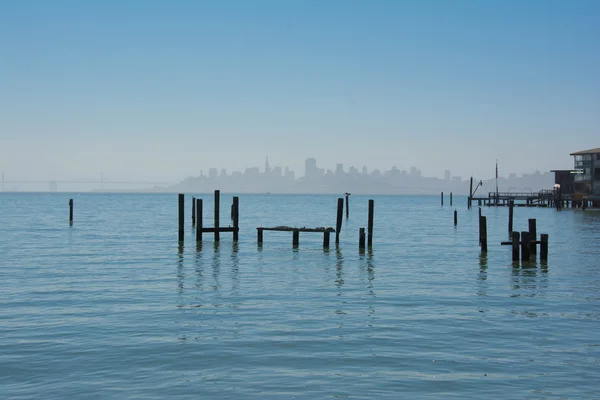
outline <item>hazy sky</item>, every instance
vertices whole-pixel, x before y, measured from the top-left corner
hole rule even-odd
[[[316,157],[320,167],[335,169],[335,162],[381,169],[419,167],[425,175],[442,176],[446,167],[454,174],[493,177],[496,157],[500,163],[500,175],[572,167],[571,151],[600,147],[600,1],[484,1],[316,0],[162,1],[0,0],[0,168],[9,179],[98,177],[102,171],[107,177],[179,180],[213,166],[232,170],[263,165],[267,154],[272,165],[290,166],[303,176],[305,157]]]

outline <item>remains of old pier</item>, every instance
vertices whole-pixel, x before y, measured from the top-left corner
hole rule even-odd
[[[239,236],[239,197],[233,197],[232,212],[233,226],[220,227],[220,190],[214,190],[214,227],[203,227],[203,206],[202,199],[193,198],[192,207],[192,215],[193,213],[192,224],[196,223],[196,242],[202,242],[202,233],[213,233],[215,242],[220,241],[220,233],[233,233],[233,241],[237,241]],[[179,242],[183,242],[185,234],[184,210],[185,194],[178,194],[179,202],[179,231]]]

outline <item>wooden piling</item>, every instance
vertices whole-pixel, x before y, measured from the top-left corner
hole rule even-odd
[[[512,232],[512,261],[519,261],[519,255],[520,237],[520,233],[518,232]]]
[[[179,225],[178,236],[178,241],[183,243],[184,239],[184,207],[185,195],[181,193],[179,194],[178,195],[178,221]]]
[[[214,193],[214,225],[215,229],[214,234],[214,241],[217,242],[220,240],[220,234],[219,229],[220,225],[219,221],[220,211],[220,190],[215,190]]]
[[[508,227],[508,231],[510,235],[513,231],[513,225],[514,205],[514,201],[515,200],[511,199],[509,204],[509,208]]]
[[[73,199],[70,199],[69,202],[69,223],[72,224],[73,224],[74,205]]]
[[[535,256],[537,253],[537,243],[536,245],[537,238],[536,219],[529,219],[528,221],[529,233],[530,249],[530,253]]]
[[[482,214],[482,210],[480,206],[479,208],[479,212],[478,210],[479,214],[479,218],[481,218]]]
[[[450,193],[450,206],[454,205],[453,204],[453,195],[451,191]]]
[[[202,221],[203,205],[203,200],[201,199],[196,199],[196,219],[197,223],[196,230],[196,241],[197,243],[202,241],[202,229],[203,225]]]
[[[444,204],[444,201],[443,192],[441,192],[441,206],[445,205]]]
[[[363,249],[364,251],[365,245],[365,228],[360,228],[359,231],[359,249]]]
[[[239,237],[239,199],[238,195],[233,197],[233,202],[232,206],[233,210],[233,225],[234,229],[233,234],[233,241],[238,241]]]
[[[346,214],[346,218],[350,217],[349,216],[349,197],[350,193],[345,193],[345,198]]]
[[[481,216],[481,252],[487,252],[487,221],[485,216]]]
[[[328,230],[324,231],[323,242],[323,247],[325,248],[329,248],[330,244],[330,231],[326,231]]]
[[[454,224],[456,227],[458,219],[457,218],[457,210],[454,210]]]
[[[548,255],[548,234],[541,234],[540,237],[540,260],[543,261],[547,261]]]
[[[336,231],[336,245],[339,245],[339,240],[342,224],[343,213],[344,199],[342,198],[338,198],[337,209]]]
[[[370,249],[372,247],[373,239],[373,231],[374,209],[374,200],[370,198],[368,205],[368,217],[367,238],[367,244]]]
[[[294,231],[293,229],[293,246],[296,247],[299,245],[299,232],[296,228]]]
[[[470,209],[472,205],[472,201],[473,185],[473,177],[470,177],[470,188],[469,192],[468,207]]]
[[[521,233],[521,260],[524,261],[529,261],[530,259],[530,249],[529,242],[530,238],[529,233],[530,232],[524,231],[522,232]]]
[[[192,222],[192,226],[195,226],[196,216],[196,201],[195,197],[192,197],[192,211],[191,216]]]
[[[260,247],[262,245],[263,241],[263,229],[259,228],[257,228],[257,243]]]

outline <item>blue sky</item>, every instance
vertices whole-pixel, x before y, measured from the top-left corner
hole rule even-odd
[[[500,175],[572,167],[570,152],[600,146],[600,1],[377,1],[312,1],[63,1],[0,0],[0,169],[13,178],[61,179],[98,176],[103,171],[107,177],[179,180],[213,166],[233,170],[262,165],[267,155],[272,165],[290,166],[302,176],[305,157],[316,157],[321,167],[334,169],[336,162],[374,169],[419,167],[427,176],[442,176],[445,168],[461,176],[493,177],[495,160],[500,160]]]

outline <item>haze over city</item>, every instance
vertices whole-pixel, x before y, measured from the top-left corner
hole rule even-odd
[[[570,152],[596,147],[600,122],[600,54],[597,50],[599,3],[595,1],[496,2],[388,1],[283,1],[161,2],[157,1],[87,2],[57,0],[0,2],[0,168],[10,180],[45,180],[110,179],[178,183],[213,168],[244,172],[247,167],[263,167],[267,154],[273,166],[292,169],[298,178],[304,174],[306,158],[316,158],[321,169],[336,171],[336,164],[379,171],[420,169],[422,175],[444,180],[444,170],[451,170],[453,176],[493,178],[496,158],[500,163],[500,176],[573,168]]]

